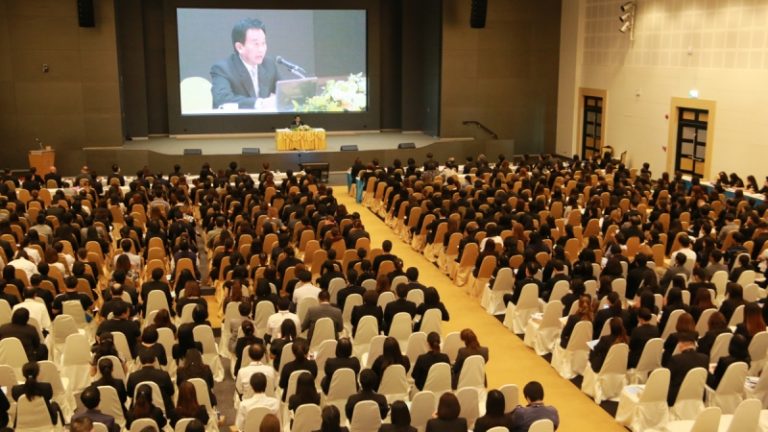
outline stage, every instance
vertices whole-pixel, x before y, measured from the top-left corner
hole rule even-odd
[[[298,170],[300,163],[319,162],[330,163],[330,172],[342,172],[347,170],[358,156],[366,163],[375,158],[382,164],[389,164],[395,159],[401,159],[405,163],[411,156],[421,163],[430,151],[438,160],[443,161],[452,156],[461,162],[467,155],[475,156],[479,153],[499,154],[504,153],[511,156],[514,152],[514,140],[497,140],[479,141],[471,137],[439,138],[416,132],[342,131],[327,131],[327,149],[310,151],[277,151],[274,133],[260,134],[193,135],[162,137],[153,137],[148,139],[127,141],[120,147],[84,147],[87,165],[101,175],[109,173],[114,162],[120,165],[124,174],[132,174],[146,166],[153,171],[165,173],[171,171],[174,164],[180,164],[183,171],[191,173],[199,172],[201,165],[208,161],[213,169],[224,168],[232,161],[252,172],[260,170],[263,163],[269,163],[271,168],[283,171],[290,169]],[[414,143],[416,149],[398,149],[399,143]],[[260,154],[243,154],[243,148],[251,149],[258,148]],[[341,146],[357,145],[357,151],[341,151]],[[185,154],[185,149],[199,149],[201,154]]]

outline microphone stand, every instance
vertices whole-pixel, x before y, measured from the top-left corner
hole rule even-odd
[[[299,78],[304,79],[306,78],[306,75],[302,73],[295,67],[288,67],[288,68],[290,71],[291,72],[299,77]]]

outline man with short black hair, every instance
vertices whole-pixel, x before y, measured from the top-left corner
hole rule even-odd
[[[354,269],[350,269],[347,274],[349,282],[345,288],[340,289],[337,293],[337,302],[336,306],[343,311],[347,298],[352,294],[358,294],[362,296],[366,290],[362,287],[356,283],[358,277],[358,273]]]
[[[253,392],[251,396],[243,399],[240,403],[237,413],[235,424],[240,431],[244,431],[245,420],[249,411],[257,407],[261,407],[265,408],[272,414],[280,418],[280,401],[273,397],[267,395],[266,390],[268,381],[264,373],[260,372],[254,372],[249,379],[249,384]]]
[[[156,359],[154,352],[151,350],[143,350],[139,357],[141,368],[130,374],[127,379],[126,390],[129,395],[134,395],[136,387],[140,384],[147,381],[153,382],[157,384],[162,394],[166,414],[172,412],[173,408],[172,396],[175,394],[175,387],[168,373],[154,366]],[[155,400],[155,405],[159,402]]]
[[[352,419],[355,407],[359,402],[366,401],[373,401],[379,406],[381,418],[385,419],[389,411],[389,407],[385,396],[374,391],[378,386],[378,377],[374,371],[370,369],[365,369],[361,371],[359,379],[361,388],[359,392],[350,396],[347,401],[345,408],[345,412],[348,419]]]
[[[418,281],[419,275],[419,271],[417,267],[408,267],[405,272],[405,275],[408,281],[406,285],[408,290],[409,291],[413,289],[419,289],[423,290],[427,287]]]
[[[238,393],[244,398],[248,398],[250,390],[249,384],[252,376],[258,372],[264,375],[268,384],[274,387],[275,383],[276,373],[275,368],[262,362],[265,354],[265,349],[263,345],[259,344],[252,344],[248,349],[248,355],[251,360],[246,366],[241,367],[237,374],[235,381],[235,386]]]
[[[71,419],[73,423],[79,419],[85,417],[89,418],[91,421],[104,424],[109,432],[120,432],[120,426],[115,423],[114,417],[103,413],[98,409],[100,402],[100,392],[97,386],[90,386],[85,388],[81,394],[81,400],[85,409],[80,412],[73,415]]]
[[[664,274],[659,283],[660,288],[662,291],[661,295],[665,295],[667,290],[675,276],[679,275],[683,275],[687,281],[690,277],[690,272],[686,266],[687,258],[685,254],[679,252],[674,255],[674,265],[670,266]]]
[[[330,304],[330,293],[324,290],[319,292],[318,296],[319,304],[308,309],[301,326],[301,331],[307,331],[307,338],[311,343],[315,326],[318,321],[323,318],[329,318],[334,322],[335,336],[336,340],[339,334],[343,329],[342,311]]]
[[[122,302],[115,302],[111,308],[113,318],[103,321],[99,326],[97,330],[97,335],[106,332],[119,332],[124,334],[133,358],[136,358],[136,345],[141,335],[140,327],[138,322],[129,319],[129,306],[126,302]]]
[[[299,280],[299,282],[295,288],[293,294],[293,303],[298,305],[301,300],[305,298],[316,298],[321,290],[319,287],[315,286],[311,283],[311,273],[307,270],[299,270],[296,275]]]
[[[696,351],[696,342],[697,334],[694,332],[681,332],[676,334],[678,335],[678,342],[676,350],[677,354],[672,356],[667,366],[670,372],[670,380],[667,401],[669,406],[673,406],[677,398],[680,388],[685,377],[690,370],[699,367],[707,370],[709,366],[709,356]]]
[[[13,312],[10,323],[0,326],[0,340],[13,337],[18,339],[21,343],[28,359],[33,360],[47,360],[48,356],[48,351],[46,345],[41,343],[40,335],[35,327],[29,324],[29,310],[24,308],[19,308]]]
[[[399,258],[391,252],[393,246],[391,240],[385,240],[382,244],[382,249],[383,253],[376,257],[373,262],[373,272],[378,275],[379,268],[382,262],[387,261],[392,261],[393,263]]]
[[[547,419],[552,421],[554,425],[554,429],[557,429],[559,425],[559,416],[556,408],[551,406],[546,406],[543,401],[544,395],[543,385],[536,381],[531,381],[523,388],[523,393],[528,405],[524,406],[517,406],[510,414],[513,429],[509,432],[518,431],[528,431],[530,427],[536,420]]]
[[[723,254],[719,249],[714,249],[709,256],[709,263],[706,268],[707,274],[710,281],[712,277],[717,271],[723,271],[728,272],[728,266],[722,262]]]
[[[277,300],[278,311],[270,316],[267,320],[267,330],[266,335],[270,336],[271,339],[276,339],[280,337],[280,329],[284,320],[290,319],[294,322],[297,329],[301,327],[301,324],[297,315],[289,310],[291,303],[289,299],[285,297],[282,297]]]
[[[629,347],[628,368],[635,368],[648,341],[659,336],[659,329],[652,321],[653,316],[650,310],[646,308],[641,308],[638,312],[638,326],[632,330],[629,342]]]
[[[54,314],[59,315],[63,310],[63,303],[70,300],[79,301],[84,311],[90,311],[94,304],[90,297],[86,294],[77,291],[77,286],[78,282],[77,278],[73,276],[70,276],[64,279],[65,286],[63,294],[60,294],[54,299],[52,307]]]
[[[406,284],[401,283],[396,288],[397,299],[387,304],[384,311],[384,330],[385,334],[389,334],[390,327],[394,318],[397,313],[404,312],[408,313],[412,319],[416,316],[417,307],[415,303],[406,299],[408,290]]]
[[[170,308],[169,312],[173,315],[175,315],[175,311],[173,307],[173,300],[170,288],[167,282],[163,280],[164,272],[163,268],[154,268],[151,274],[151,280],[148,281],[142,284],[141,289],[142,307],[142,313],[146,315],[146,310],[149,294],[153,291],[161,291],[165,297],[169,308]]]

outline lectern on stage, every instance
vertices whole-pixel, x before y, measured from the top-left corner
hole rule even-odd
[[[55,156],[55,151],[49,148],[29,151],[28,159],[30,168],[35,167],[38,174],[43,175],[48,172],[50,167],[54,166]]]

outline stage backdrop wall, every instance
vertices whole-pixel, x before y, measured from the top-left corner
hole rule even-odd
[[[515,0],[488,0],[486,28],[473,30],[469,25],[470,2],[466,0],[446,0],[443,4],[443,27],[440,132],[443,137],[472,136],[487,139],[488,135],[461,124],[466,120],[478,120],[494,131],[503,139],[514,139],[517,153],[554,152],[556,135],[560,14],[560,0],[521,1]]]
[[[0,144],[0,168],[27,168],[27,151],[36,147],[35,137],[55,149],[57,166],[74,167],[83,162],[82,148],[86,146],[117,146],[122,144],[120,100],[118,80],[113,0],[95,0],[96,28],[79,28],[75,1],[47,0],[0,0]],[[43,72],[43,64],[48,64],[48,72]]]

